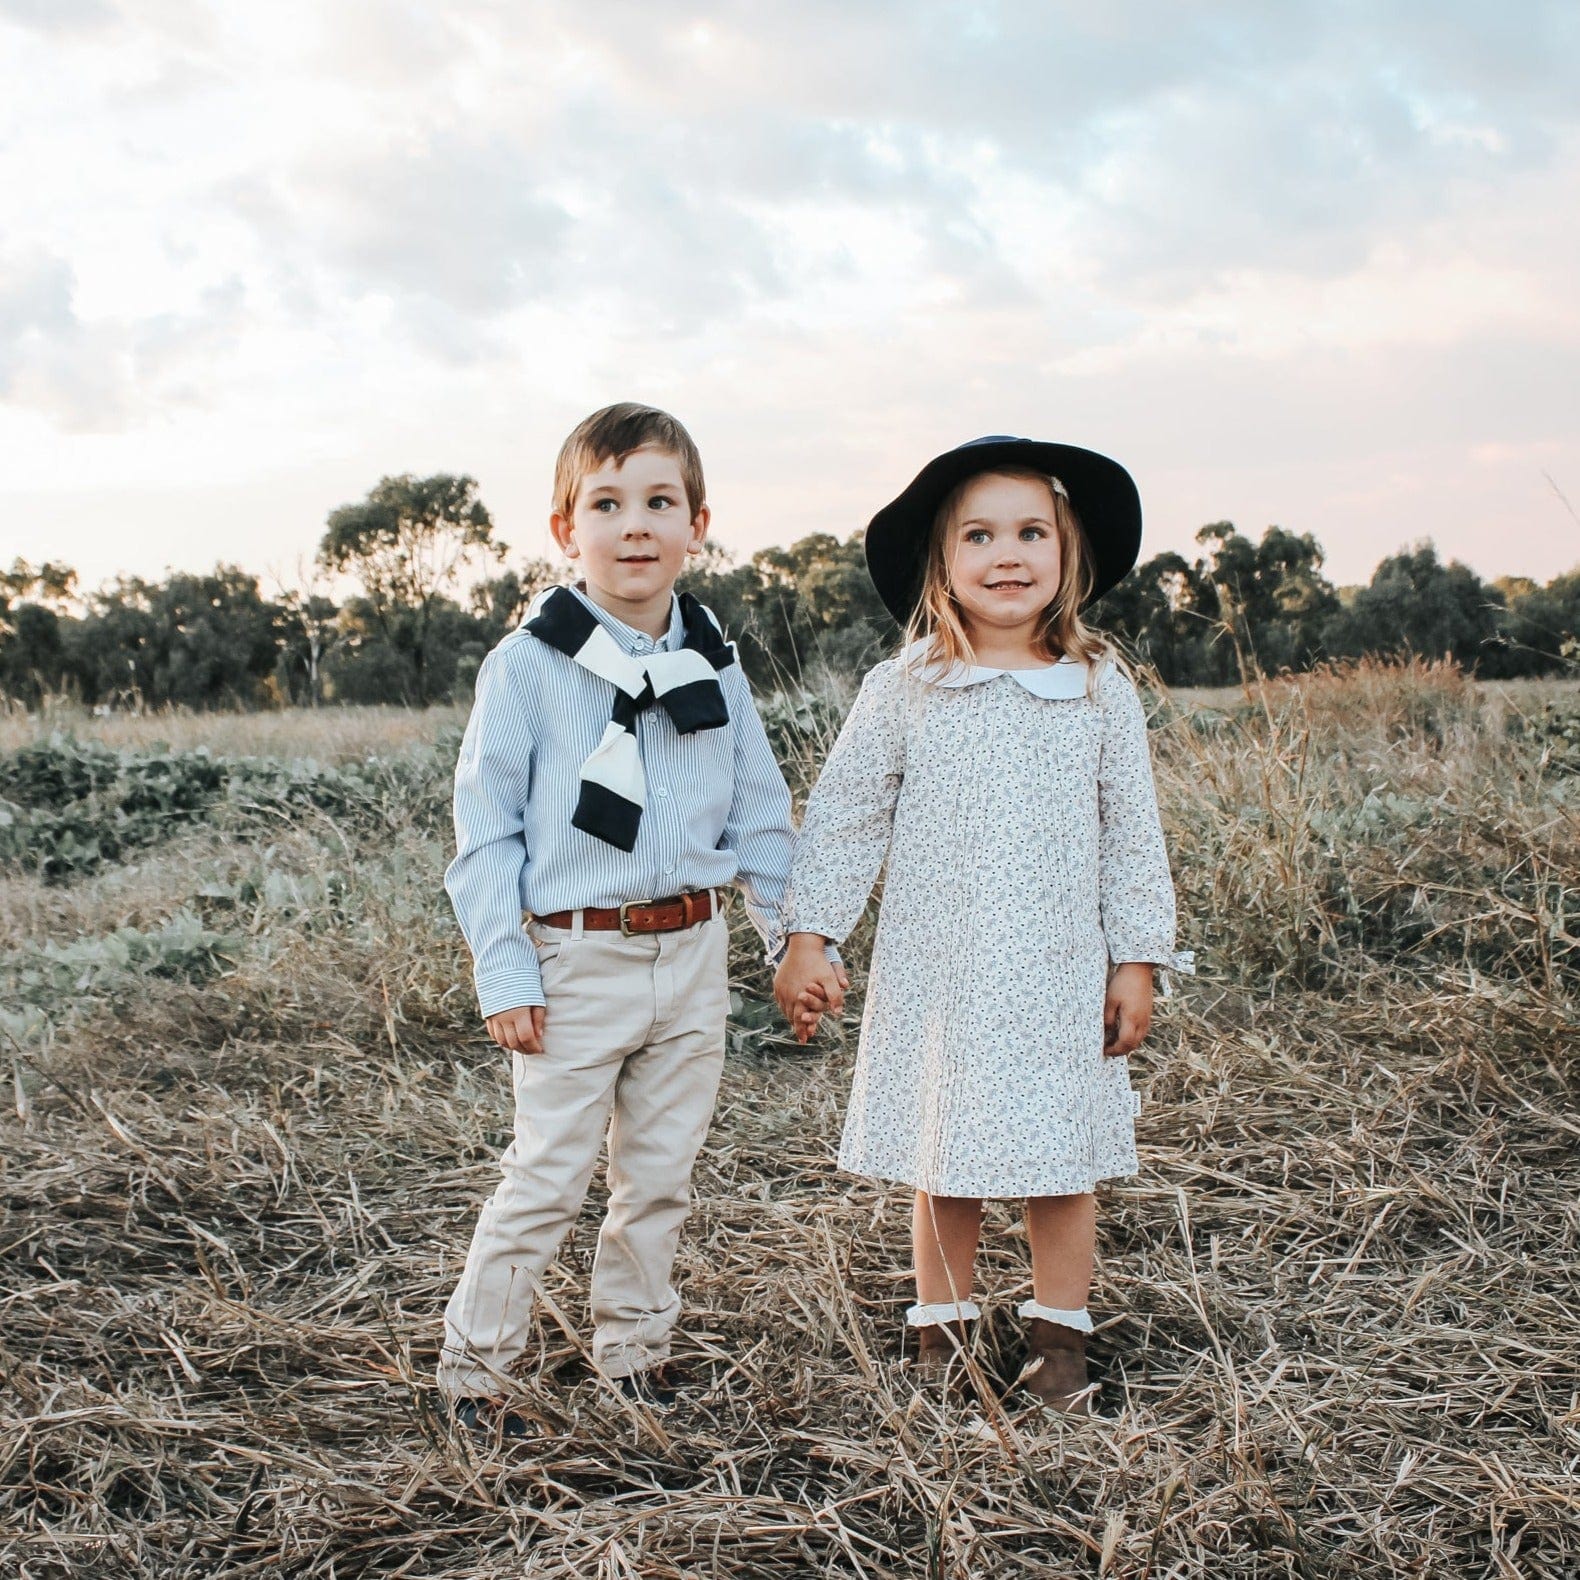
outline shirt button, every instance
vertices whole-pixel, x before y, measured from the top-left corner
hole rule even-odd
[[[667,866],[664,870],[666,876],[672,876],[676,871],[676,866]]]
[[[668,797],[670,793],[669,789],[666,787],[657,787],[656,794],[661,797]]]

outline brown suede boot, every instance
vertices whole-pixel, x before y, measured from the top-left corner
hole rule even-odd
[[[919,1371],[938,1372],[945,1370],[954,1359],[964,1351],[968,1342],[965,1322],[931,1324],[915,1329],[917,1348],[915,1364]]]
[[[1040,1318],[1030,1318],[1028,1338],[1028,1364],[1021,1379],[1030,1393],[1045,1407],[1069,1414],[1087,1416],[1092,1413],[1092,1394],[1087,1375],[1085,1356],[1085,1334],[1072,1328]]]
[[[913,1378],[919,1388],[957,1400],[970,1398],[971,1388],[965,1357],[969,1344],[969,1325],[965,1320],[914,1327],[916,1351],[912,1364]]]

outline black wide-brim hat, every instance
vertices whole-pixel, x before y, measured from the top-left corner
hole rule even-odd
[[[1086,538],[1094,573],[1094,586],[1085,603],[1091,604],[1118,583],[1135,566],[1141,542],[1141,508],[1136,484],[1123,466],[1106,456],[1076,446],[997,435],[972,440],[931,460],[901,494],[872,518],[864,540],[869,573],[881,598],[902,628],[907,624],[920,596],[932,528],[940,505],[956,486],[971,476],[1007,467],[1028,468],[1056,478],[1063,484]]]

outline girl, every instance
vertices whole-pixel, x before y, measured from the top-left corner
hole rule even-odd
[[[859,918],[885,859],[887,873],[840,1163],[843,1169],[911,1185],[917,1301],[907,1312],[923,1374],[942,1380],[980,1310],[971,1298],[983,1198],[1024,1198],[1033,1272],[1025,1381],[1038,1400],[1061,1411],[1090,1412],[1084,1345],[1094,1250],[1096,1182],[1137,1171],[1127,1060],[1149,1029],[1155,966],[1190,970],[1190,956],[1174,954],[1174,902],[1138,694],[1107,642],[1083,622],[1081,611],[1133,568],[1140,543],[1140,503],[1132,480],[1115,461],[1072,446],[991,437],[938,456],[868,527],[865,553],[877,590],[908,634],[904,652],[869,673],[809,801],[787,902],[793,936],[774,989],[803,1042],[840,996],[824,941],[843,942]]]

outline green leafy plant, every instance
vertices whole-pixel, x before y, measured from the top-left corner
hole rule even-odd
[[[0,757],[0,862],[36,871],[55,883],[91,873],[166,839],[184,827],[206,820],[234,829],[262,822],[291,822],[314,810],[358,828],[387,828],[411,821],[442,821],[448,789],[449,742],[428,754],[328,766],[310,759],[218,758],[204,750],[135,752],[55,736]]]
[[[182,910],[157,929],[144,931],[126,926],[106,935],[60,944],[53,942],[0,955],[0,982],[10,1003],[48,1010],[67,999],[104,996],[146,978],[205,980],[223,972],[234,962],[243,941],[209,929],[191,910]]]

